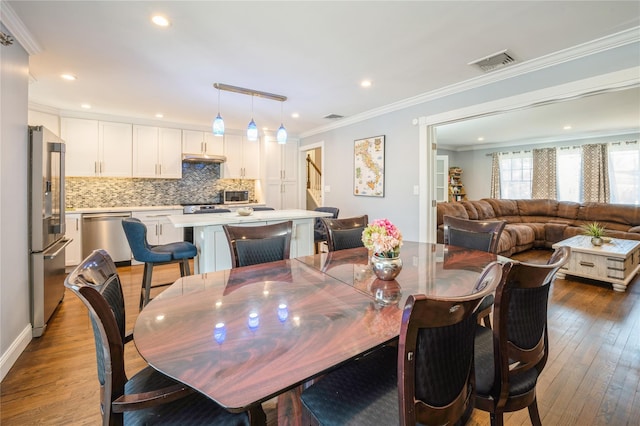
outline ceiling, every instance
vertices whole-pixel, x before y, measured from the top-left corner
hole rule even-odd
[[[297,135],[335,123],[325,115],[354,116],[484,75],[483,71],[467,63],[507,48],[516,61],[516,65],[640,25],[640,3],[633,1],[410,1],[271,2],[219,1],[120,2],[108,1],[4,1],[26,28],[27,35],[35,44],[30,60],[29,102],[62,111],[156,120],[155,115],[162,112],[165,122],[208,127],[218,111],[218,94],[212,84],[216,82],[288,96],[284,103],[262,98],[253,97],[230,92],[220,92],[220,111],[228,128],[245,129],[252,115],[259,127],[277,128],[282,118],[290,134]],[[155,14],[162,14],[172,22],[168,28],[156,27],[149,19]],[[73,73],[78,80],[70,82],[60,79],[61,73]],[[371,88],[360,87],[360,81],[371,79]],[[92,105],[89,111],[80,107],[84,102]],[[485,134],[488,142],[498,136]]]

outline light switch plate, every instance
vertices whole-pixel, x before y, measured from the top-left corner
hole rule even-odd
[[[413,195],[419,195],[419,185],[414,185],[413,188]]]

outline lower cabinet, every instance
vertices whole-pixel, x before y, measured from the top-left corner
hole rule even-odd
[[[199,249],[199,253],[205,253],[206,257],[200,256],[195,267],[197,273],[223,270],[231,268],[231,257],[230,250],[222,225],[208,226],[194,228],[194,240]],[[290,258],[305,256],[314,254],[313,231],[315,219],[298,219],[293,221],[292,236],[290,250]],[[252,222],[233,226],[256,226],[279,223],[285,220],[274,220],[266,222]]]
[[[147,240],[150,245],[157,245],[166,244],[184,240],[184,233],[183,228],[176,228],[170,221],[168,217],[172,215],[177,215],[182,214],[182,209],[175,209],[173,210],[159,210],[139,212],[133,212],[132,217],[138,218],[141,222],[145,224],[147,228]],[[132,259],[132,264],[138,264],[142,263]]]
[[[82,215],[79,213],[75,214],[65,213],[65,228],[66,226],[65,237],[73,240],[66,248],[65,253],[65,266],[75,266],[81,263],[82,259]]]

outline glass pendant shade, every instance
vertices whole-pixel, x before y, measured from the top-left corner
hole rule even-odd
[[[277,141],[280,144],[286,144],[287,140],[287,132],[285,128],[281,122],[281,125],[277,131],[276,135]]]
[[[219,112],[213,122],[213,134],[216,136],[223,136],[224,134],[225,127],[224,126],[224,122]]]
[[[256,124],[252,118],[248,126],[247,131],[247,136],[248,140],[252,141],[256,141],[258,138],[258,130]]]

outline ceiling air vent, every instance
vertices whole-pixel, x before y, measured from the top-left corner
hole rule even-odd
[[[327,119],[331,119],[332,120],[344,118],[344,116],[332,113],[325,116],[323,118]]]
[[[492,71],[498,69],[516,62],[513,56],[505,50],[501,51],[479,59],[473,61],[468,63],[468,65],[475,65],[485,72]]]

